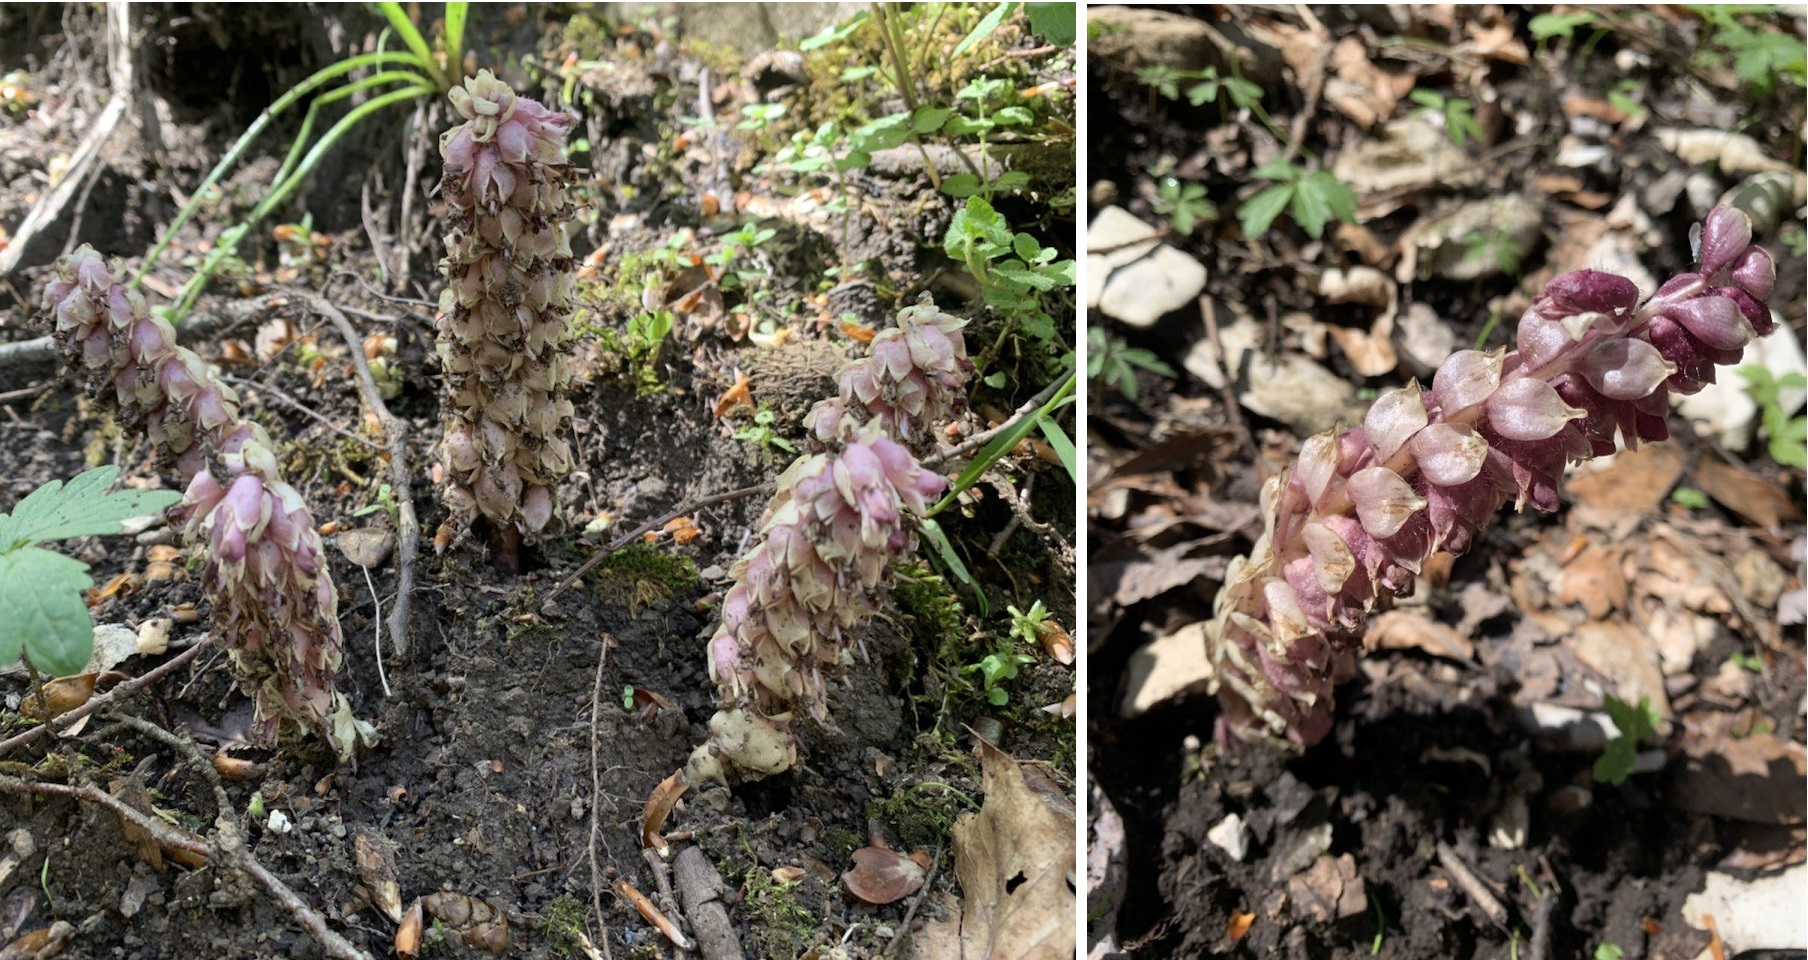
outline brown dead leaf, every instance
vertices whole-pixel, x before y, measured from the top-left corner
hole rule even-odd
[[[1053,619],[1043,621],[1038,631],[1045,654],[1063,665],[1072,665],[1075,660],[1075,647],[1073,639],[1063,627]]]
[[[943,920],[926,924],[921,940],[933,946],[922,954],[944,960],[1068,960],[1075,955],[1077,940],[1072,919],[1076,896],[1071,886],[1077,866],[1073,842],[1074,823],[1070,812],[1053,808],[1028,787],[1019,765],[1004,752],[981,740],[978,744],[984,776],[985,801],[979,813],[963,815],[952,828],[956,871],[965,900]]]
[[[167,544],[157,544],[151,546],[147,552],[148,565],[144,576],[145,582],[156,582],[174,578],[180,570],[181,551],[178,547]]]
[[[421,904],[427,914],[444,923],[460,936],[466,945],[500,955],[508,949],[510,937],[508,920],[504,910],[489,901],[469,895],[446,891],[439,891],[421,898]]]
[[[424,924],[422,901],[417,898],[410,906],[399,926],[393,941],[395,952],[403,960],[415,960],[419,956]]]
[[[1646,630],[1616,620],[1583,623],[1576,627],[1573,636],[1573,649],[1577,659],[1608,682],[1610,693],[1629,704],[1636,704],[1648,697],[1653,711],[1660,717],[1669,718],[1672,713],[1661,667],[1661,659],[1654,640]]]
[[[683,545],[690,542],[701,536],[701,531],[696,527],[694,519],[688,516],[675,518],[664,525],[661,531],[671,537],[675,543]]]
[[[1710,497],[1765,530],[1776,529],[1785,520],[1801,519],[1802,513],[1799,505],[1778,485],[1738,466],[1726,464],[1711,456],[1704,456],[1697,464],[1694,471],[1695,484]]]
[[[373,569],[382,564],[389,556],[395,544],[395,535],[393,531],[377,527],[368,527],[341,531],[334,539],[335,544],[348,560],[365,569]]]
[[[641,687],[634,686],[631,693],[639,722],[650,723],[661,709],[673,709],[674,705],[669,699],[656,691]]]
[[[1572,496],[1578,504],[1602,510],[1623,510],[1642,514],[1655,511],[1684,472],[1682,459],[1672,444],[1646,444],[1636,450],[1617,453],[1609,464],[1599,465],[1595,461],[1581,467],[1567,485]]]
[[[864,343],[871,343],[877,332],[874,328],[851,320],[843,319],[839,325],[839,330],[845,336],[857,342]]]
[[[1232,942],[1241,942],[1247,935],[1256,919],[1256,913],[1233,912],[1228,924],[1227,935]]]
[[[1351,327],[1331,326],[1329,332],[1357,372],[1364,377],[1377,377],[1392,371],[1398,363],[1397,351],[1391,341],[1392,323],[1391,315],[1385,313],[1368,332]]]
[[[1625,552],[1619,548],[1590,544],[1565,566],[1560,595],[1562,602],[1581,605],[1591,619],[1600,620],[1617,610],[1625,610],[1628,598],[1628,586],[1622,567]]]
[[[881,846],[871,845],[852,852],[853,867],[841,874],[841,881],[848,891],[864,902],[877,905],[890,904],[911,895],[921,888],[926,879],[926,866],[917,860]]]
[[[1529,64],[1530,56],[1524,43],[1517,35],[1513,23],[1503,17],[1495,19],[1490,25],[1474,21],[1464,24],[1468,39],[1456,46],[1454,50],[1470,55],[1517,65]]]
[[[1401,610],[1392,610],[1383,613],[1373,619],[1363,641],[1369,650],[1390,649],[1417,649],[1434,656],[1466,663],[1473,659],[1474,649],[1470,641],[1451,627],[1427,617]]]
[[[1804,823],[1802,796],[1808,788],[1808,756],[1800,745],[1763,732],[1736,739],[1725,729],[1706,737],[1685,738],[1683,763],[1672,765],[1671,788],[1667,794],[1672,805],[1684,811],[1755,823],[1792,825]]]
[[[719,397],[713,408],[713,416],[718,419],[740,406],[753,406],[750,379],[746,372],[737,369],[735,383]]]
[[[642,836],[643,846],[653,850],[663,857],[670,853],[669,845],[660,833],[667,819],[678,801],[688,788],[689,784],[685,778],[683,770],[679,769],[669,776],[654,788],[644,806]]]
[[[774,868],[771,872],[771,877],[775,883],[783,884],[798,883],[808,875],[805,868],[797,866],[782,866]]]
[[[655,926],[666,937],[681,950],[691,950],[692,945],[675,924],[660,911],[647,897],[624,878],[617,878],[613,884],[613,888],[618,897],[632,904],[643,919]]]
[[[84,705],[93,697],[98,674],[87,673],[79,675],[49,680],[43,683],[41,691],[30,690],[21,703],[19,710],[22,715],[42,721],[52,719]]]
[[[68,922],[58,920],[48,927],[25,932],[9,943],[0,952],[0,958],[7,960],[50,960],[61,955],[64,949],[72,940],[77,931],[76,927]]]
[[[1327,854],[1320,855],[1309,868],[1294,876],[1288,881],[1288,895],[1293,919],[1320,923],[1353,917],[1368,909],[1368,900],[1365,883],[1358,873],[1352,856],[1347,853],[1335,858]]]
[[[114,596],[129,596],[138,592],[145,581],[138,574],[127,572],[115,576],[102,586],[90,589],[86,595],[86,604],[91,607],[96,606]]]
[[[384,847],[393,846],[387,841],[367,833],[361,833],[354,839],[354,854],[364,891],[371,903],[396,923],[401,924],[403,913],[396,871]]]

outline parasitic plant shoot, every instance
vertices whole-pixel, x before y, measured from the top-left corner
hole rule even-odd
[[[1520,320],[1515,351],[1458,350],[1440,365],[1427,389],[1416,382],[1380,394],[1361,425],[1307,438],[1292,469],[1266,481],[1260,497],[1266,530],[1247,557],[1232,560],[1205,633],[1221,710],[1217,730],[1221,744],[1236,738],[1297,749],[1317,743],[1331,730],[1334,686],[1351,676],[1369,612],[1410,591],[1423,562],[1438,550],[1461,554],[1504,502],[1553,512],[1565,465],[1614,452],[1617,434],[1627,447],[1666,438],[1671,393],[1692,394],[1715,379],[1716,366],[1737,363],[1744,344],[1774,329],[1767,302],[1776,274],[1770,254],[1753,243],[1747,214],[1723,205],[1709,213],[1700,228],[1698,269],[1670,278],[1642,305],[1638,288],[1625,277],[1586,269],[1555,277]]]

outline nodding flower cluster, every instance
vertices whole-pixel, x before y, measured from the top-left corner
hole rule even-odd
[[[58,262],[44,291],[40,321],[48,325],[70,369],[83,375],[90,393],[115,410],[127,429],[142,429],[174,464],[188,489],[180,506],[186,537],[209,545],[202,581],[215,606],[214,624],[242,686],[257,698],[257,728],[265,743],[276,743],[287,724],[322,734],[345,759],[370,729],[352,718],[348,702],[334,689],[344,646],[337,615],[337,596],[314,522],[300,494],[282,478],[264,428],[242,417],[236,395],[196,353],[178,345],[170,323],[150,313],[141,295],[117,282],[99,254],[86,245]],[[218,479],[207,465],[210,451],[224,472]]]
[[[1261,507],[1266,529],[1247,558],[1233,559],[1205,633],[1220,704],[1218,739],[1227,746],[1233,737],[1298,749],[1321,740],[1332,727],[1333,686],[1352,675],[1367,616],[1377,605],[1410,591],[1423,562],[1436,551],[1465,552],[1478,531],[1507,500],[1544,511],[1558,509],[1558,482],[1567,464],[1614,452],[1617,434],[1627,446],[1666,438],[1670,393],[1692,394],[1715,379],[1715,366],[1738,362],[1742,346],[1774,329],[1767,302],[1776,276],[1773,260],[1753,239],[1748,216],[1724,205],[1711,211],[1700,228],[1698,270],[1670,278],[1641,306],[1637,286],[1623,277],[1585,269],[1553,279],[1520,320],[1515,351],[1458,351],[1439,367],[1428,390],[1416,383],[1381,394],[1359,427],[1317,434],[1304,442],[1295,465],[1263,485]]]
[[[485,70],[449,93],[454,108],[464,121],[441,136],[448,251],[440,266],[447,280],[437,315],[438,349],[448,381],[441,460],[449,475],[444,498],[454,515],[465,519],[477,510],[503,530],[532,535],[547,527],[557,514],[553,488],[572,468],[572,450],[562,434],[574,410],[567,396],[572,377],[568,341],[574,264],[568,230],[575,209],[567,188],[573,175],[566,153],[566,138],[575,119],[520,96]]]
[[[914,521],[946,486],[944,478],[923,468],[912,451],[928,445],[932,423],[964,402],[964,376],[970,367],[959,330],[964,323],[927,303],[901,312],[898,327],[875,336],[870,356],[846,365],[840,373],[840,396],[819,402],[806,419],[809,430],[828,449],[798,458],[777,481],[777,491],[765,513],[758,541],[731,571],[736,581],[724,597],[721,623],[708,648],[710,674],[720,690],[721,706],[710,722],[711,739],[694,752],[686,772],[690,782],[727,779],[728,767],[753,780],[785,772],[799,764],[795,720],[801,715],[821,724],[829,721],[823,673],[838,669],[845,653],[858,647],[860,627],[888,591],[891,562],[915,550]]]

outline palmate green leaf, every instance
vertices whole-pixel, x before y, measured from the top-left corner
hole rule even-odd
[[[93,623],[82,594],[93,585],[85,563],[41,548],[28,547],[0,555],[0,665],[10,664],[18,658],[22,649],[36,668],[57,677],[75,675],[85,667],[92,653]]]
[[[1280,213],[1284,211],[1292,200],[1296,189],[1296,183],[1282,183],[1262,190],[1240,206],[1236,215],[1245,236],[1251,239],[1259,237],[1266,233]]]
[[[10,515],[0,515],[0,552],[6,552],[40,542],[89,535],[118,534],[123,521],[153,514],[166,508],[181,498],[176,491],[148,491],[126,490],[110,493],[104,492],[118,477],[118,467],[109,465],[86,471],[66,483],[56,480],[49,481],[19,502]]]
[[[1354,222],[1355,218],[1356,199],[1349,187],[1327,171],[1317,171],[1300,180],[1296,186],[1291,206],[1294,219],[1309,236],[1315,239],[1322,237],[1325,225],[1333,218]]]

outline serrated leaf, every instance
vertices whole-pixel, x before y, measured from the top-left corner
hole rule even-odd
[[[1013,251],[1020,258],[1026,262],[1035,262],[1042,249],[1040,245],[1031,235],[1019,233],[1013,237],[1012,246]]]
[[[1266,233],[1280,213],[1287,208],[1293,197],[1295,184],[1286,183],[1267,188],[1253,196],[1239,207],[1237,216],[1243,232],[1247,238],[1254,239]]]
[[[82,595],[93,584],[86,563],[37,547],[29,547],[0,555],[0,666],[17,660],[22,650],[37,669],[57,677],[80,674],[92,654],[93,623]]]
[[[124,490],[109,494],[104,491],[117,479],[119,468],[109,465],[84,472],[66,483],[56,480],[49,481],[19,502],[10,515],[0,515],[0,551],[8,551],[40,542],[90,535],[119,534],[123,521],[153,514],[166,508],[180,499],[178,492]]]
[[[1251,171],[1251,176],[1260,179],[1272,180],[1282,182],[1294,182],[1300,179],[1303,173],[1303,169],[1287,160],[1282,159],[1269,162]]]
[[[1327,171],[1319,171],[1305,177],[1298,183],[1292,202],[1292,210],[1295,220],[1309,236],[1316,239],[1322,236],[1326,224],[1334,217],[1348,221],[1354,221],[1356,200],[1350,188]]]

